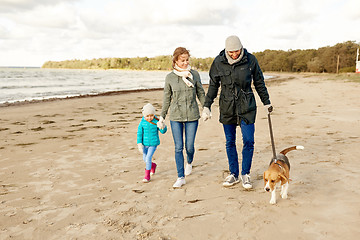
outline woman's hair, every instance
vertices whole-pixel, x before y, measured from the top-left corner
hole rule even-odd
[[[173,68],[175,66],[175,62],[178,60],[179,56],[183,54],[187,54],[190,57],[189,49],[188,51],[187,49],[183,47],[180,47],[176,48],[173,54],[172,65]]]

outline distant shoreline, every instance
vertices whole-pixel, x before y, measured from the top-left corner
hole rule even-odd
[[[0,66],[0,69],[11,68],[21,69],[34,68],[38,68],[36,69],[40,68],[39,69],[42,67],[30,66]]]
[[[135,89],[112,91],[90,94],[83,94],[74,96],[58,97],[54,97],[41,99],[23,100],[16,101],[12,102],[8,102],[0,103],[0,108],[12,107],[13,106],[18,106],[48,102],[60,101],[74,99],[87,98],[91,98],[105,96],[112,96],[130,93],[143,92],[161,91],[164,89],[161,87],[159,88]],[[279,78],[279,76],[273,75],[268,75],[269,77],[268,79],[272,78],[272,82],[273,81]],[[81,70],[102,70],[100,69],[78,69]],[[208,84],[209,83],[205,83],[203,84],[207,89]],[[120,69],[110,69],[113,70],[122,70]],[[20,67],[12,67],[15,68],[22,68]],[[74,69],[69,69],[72,70],[76,70]],[[133,70],[136,71],[140,71],[138,70]],[[156,71],[160,71],[158,70],[153,70]]]
[[[125,94],[130,93],[159,91],[164,89],[162,87],[158,88],[133,89],[103,92],[91,94],[83,94],[74,96],[60,97],[53,97],[49,98],[17,101],[0,103],[0,108],[4,108],[14,106],[19,106],[38,103],[59,101],[73,99],[87,98],[91,98],[105,96],[112,96]],[[353,74],[348,73],[346,74],[339,74],[317,73],[296,73],[274,72],[266,72],[268,77],[266,80],[267,85],[278,84],[286,81],[293,80],[296,76],[301,75],[304,77],[309,77],[314,75],[318,75],[320,77],[326,77],[327,75],[327,80],[344,80],[356,82],[360,82],[360,74],[353,73]],[[204,83],[203,87],[204,85],[207,89],[208,83]],[[90,69],[82,69],[85,70],[92,70]],[[101,70],[99,69],[92,69],[95,70]],[[332,78],[328,78],[330,76]]]
[[[147,89],[138,89],[126,90],[112,91],[93,94],[84,94],[75,96],[59,97],[55,97],[44,99],[37,99],[20,101],[10,102],[0,103],[0,108],[6,107],[17,106],[46,102],[50,102],[57,101],[72,99],[87,98],[97,97],[106,96],[111,96],[123,94],[139,92],[143,92],[156,91],[163,90],[163,88],[149,88]],[[208,84],[204,84],[202,85],[206,85]]]

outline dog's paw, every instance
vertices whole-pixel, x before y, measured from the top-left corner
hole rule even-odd
[[[276,199],[271,199],[269,203],[272,204],[276,204]]]
[[[282,193],[281,196],[283,199],[287,199],[288,197],[289,196],[285,193]]]

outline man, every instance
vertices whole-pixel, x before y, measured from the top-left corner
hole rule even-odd
[[[236,148],[236,129],[238,125],[240,126],[243,140],[242,159],[242,167],[241,176],[242,184],[245,189],[251,189],[252,187],[250,176],[250,171],[252,162],[254,147],[254,139],[256,111],[257,110],[255,98],[251,86],[253,84],[257,93],[269,113],[273,110],[269,99],[269,95],[264,81],[264,77],[256,58],[245,49],[243,47],[240,40],[237,36],[229,36],[225,42],[225,47],[214,60],[211,66],[209,74],[210,78],[209,86],[205,101],[204,108],[202,115],[204,122],[211,117],[211,113],[210,109],[213,102],[217,95],[220,85],[221,89],[219,100],[220,118],[219,120],[223,125],[226,141],[226,150],[228,159],[230,174],[224,181],[223,186],[228,187],[233,185],[239,182],[239,167],[238,156]]]

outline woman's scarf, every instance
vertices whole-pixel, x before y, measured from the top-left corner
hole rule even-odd
[[[190,71],[191,69],[190,65],[185,69],[180,68],[176,63],[173,70],[173,71],[175,74],[181,77],[182,77],[182,79],[188,87],[194,87],[194,84],[189,80],[193,80],[193,77]]]

